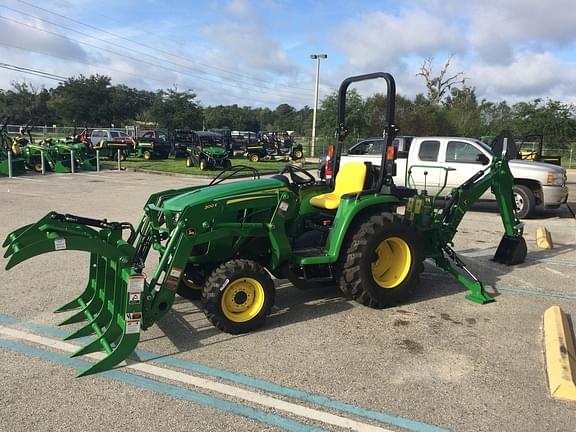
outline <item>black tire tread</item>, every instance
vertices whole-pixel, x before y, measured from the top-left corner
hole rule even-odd
[[[358,221],[358,228],[348,236],[343,246],[341,253],[341,259],[339,279],[339,286],[342,292],[347,296],[366,306],[374,308],[380,308],[392,306],[405,300],[412,292],[417,284],[420,273],[424,270],[422,254],[418,252],[414,257],[417,260],[414,262],[416,275],[415,280],[416,283],[412,284],[397,297],[389,297],[385,302],[373,296],[369,291],[365,289],[365,281],[362,280],[361,269],[362,260],[370,256],[370,252],[363,250],[367,245],[370,238],[376,234],[377,230],[386,227],[386,225],[393,225],[400,226],[402,223],[402,217],[389,213],[380,213],[366,216]]]

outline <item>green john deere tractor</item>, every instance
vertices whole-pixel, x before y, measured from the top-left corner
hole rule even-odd
[[[260,178],[255,168],[237,166],[221,172],[209,185],[168,190],[152,195],[144,207],[144,214],[136,227],[126,222],[114,222],[51,212],[37,222],[20,228],[9,234],[5,242],[8,269],[34,256],[60,250],[82,250],[90,253],[89,279],[85,290],[77,298],[62,306],[58,312],[75,312],[61,324],[84,322],[84,326],[70,335],[67,339],[93,335],[93,340],[73,355],[80,355],[103,350],[107,355],[79,375],[84,375],[110,369],[128,356],[138,344],[140,332],[150,327],[171,309],[177,292],[191,298],[200,298],[207,319],[220,330],[234,334],[248,332],[263,325],[274,303],[275,289],[271,276],[290,279],[299,287],[317,282],[334,283],[348,296],[367,306],[379,308],[406,302],[417,287],[424,258],[429,258],[469,289],[468,300],[482,304],[493,300],[480,282],[449,247],[465,212],[490,187],[496,196],[504,226],[504,235],[495,254],[495,260],[509,265],[523,262],[527,253],[521,225],[515,216],[511,190],[512,180],[505,154],[452,192],[451,199],[443,210],[435,210],[433,197],[413,189],[398,187],[392,182],[396,167],[393,141],[398,129],[395,123],[395,82],[390,74],[380,72],[348,78],[340,85],[336,151],[331,161],[334,175],[329,183],[317,182],[309,172],[291,165],[270,178]],[[339,164],[343,141],[347,132],[344,121],[346,94],[349,84],[375,78],[384,79],[387,85],[387,109],[381,167],[360,163]],[[146,260],[151,250],[160,253],[156,269],[143,272]],[[247,169],[254,177],[250,180],[226,182]],[[399,206],[406,208],[403,216],[396,211]]]
[[[12,169],[12,175],[17,176],[25,173],[25,161],[20,156],[20,149],[16,142],[12,140],[7,131],[8,117],[4,117],[2,121],[2,125],[0,129],[0,138],[1,142],[0,149],[0,174],[8,176],[10,175],[9,158],[11,159]]]

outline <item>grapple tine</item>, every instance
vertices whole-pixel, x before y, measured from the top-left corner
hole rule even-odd
[[[99,336],[101,328],[107,328],[111,326],[112,314],[110,310],[110,303],[115,301],[114,297],[115,287],[118,282],[114,275],[116,273],[113,268],[117,268],[117,264],[109,261],[101,257],[97,260],[100,264],[97,269],[95,280],[100,287],[95,293],[94,300],[91,302],[89,307],[83,310],[84,314],[89,321],[89,323],[66,337],[65,340],[68,340],[89,335],[95,333]]]
[[[17,238],[24,232],[30,228],[33,224],[29,224],[15,230],[8,235],[4,241],[2,247],[6,247]]]
[[[112,368],[127,358],[134,350],[139,342],[140,334],[124,334],[118,345],[114,348],[113,352],[106,357],[75,376],[80,377],[100,372],[108,370]]]
[[[53,312],[57,313],[64,312],[76,309],[81,307],[80,300],[84,303],[88,303],[94,296],[96,291],[97,283],[98,259],[98,255],[93,253],[92,253],[90,257],[90,264],[89,279],[86,287],[83,293],[79,296],[73,300],[61,306]]]
[[[136,273],[128,277],[128,271],[124,269],[123,274],[117,274],[115,287],[111,325],[102,333],[101,329],[97,332],[98,338],[71,356],[76,356],[96,351],[100,349],[98,345],[108,353],[106,357],[79,374],[78,377],[95,373],[110,369],[125,359],[133,352],[139,341],[142,315],[142,307],[141,296],[144,284],[144,278]]]

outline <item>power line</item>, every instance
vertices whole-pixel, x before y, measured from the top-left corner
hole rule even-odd
[[[111,71],[115,71],[120,73],[124,73],[141,79],[146,79],[157,82],[163,85],[166,85],[165,81],[154,78],[148,76],[144,77],[144,76],[132,73],[111,68],[107,67],[105,68],[93,65],[88,62],[77,59],[72,59],[68,57],[60,55],[51,54],[37,50],[32,49],[10,44],[4,42],[0,42],[0,45],[3,46],[16,49],[27,52],[32,52],[49,57],[66,60],[75,63],[87,65],[107,72]],[[255,98],[251,98],[248,100],[259,104],[266,105],[270,103],[269,101],[263,101]]]
[[[187,75],[194,78],[218,84],[224,86],[237,88],[263,94],[279,94],[276,92],[272,93],[258,89],[248,89],[244,87],[228,83],[222,81],[218,81],[187,72],[183,72],[173,68],[157,64],[141,59],[136,58],[113,50],[86,42],[75,40],[77,43],[101,50],[114,54],[123,58],[162,69],[182,75]],[[24,22],[2,16],[0,16],[0,19],[24,26],[34,30],[53,35],[70,41],[71,38],[61,34],[36,27]],[[304,99],[304,97],[302,96],[291,95],[292,99]]]
[[[183,56],[134,40],[99,28],[86,23],[83,23],[77,20],[30,3],[22,0],[16,0],[19,2],[26,5],[76,23],[103,33],[155,51],[160,52],[175,58],[181,59],[189,63],[199,65],[203,67],[220,71],[224,73],[255,81],[261,83],[267,84],[270,81],[235,72],[222,68],[198,62],[194,62]],[[285,85],[284,87],[296,89],[310,92],[311,88],[307,88]],[[202,72],[207,74],[209,73],[199,70]]]
[[[33,69],[23,67],[6,63],[0,63],[0,68],[28,74],[61,82],[64,82],[68,79],[65,77]]]

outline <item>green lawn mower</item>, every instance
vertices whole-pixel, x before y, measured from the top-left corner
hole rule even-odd
[[[135,152],[136,157],[142,158],[146,160],[155,159],[168,159],[170,152],[170,143],[168,135],[165,131],[158,129],[145,129],[140,132],[136,141]]]
[[[19,136],[15,139],[15,143],[19,148],[25,162],[26,168],[34,171],[40,173],[44,171],[50,171],[58,173],[71,173],[71,162],[70,153],[65,150],[54,145],[50,139],[41,141],[37,144],[34,143],[31,133],[32,127],[29,121],[21,130]]]
[[[229,151],[225,143],[219,139],[219,134],[211,132],[197,131],[195,133],[196,137],[195,141],[188,146],[188,156],[186,160],[186,167],[198,166],[201,170],[220,169],[229,169],[232,165]]]
[[[270,132],[261,134],[257,143],[249,144],[245,145],[244,154],[250,162],[257,162],[266,159],[275,160],[279,158],[295,161],[302,159],[304,155],[303,148],[301,144],[295,142],[291,135],[285,132]]]
[[[223,171],[208,185],[167,190],[152,195],[144,207],[143,217],[135,227],[131,224],[51,212],[37,222],[22,227],[9,234],[4,243],[8,269],[34,256],[61,250],[82,250],[90,253],[89,279],[83,293],[57,310],[72,313],[62,324],[84,323],[66,339],[93,336],[92,340],[73,356],[102,351],[107,354],[79,375],[85,375],[110,369],[130,355],[138,343],[141,331],[150,327],[171,309],[177,292],[188,298],[199,298],[207,319],[220,330],[233,334],[246,333],[263,325],[275,302],[275,286],[271,276],[290,279],[298,288],[320,283],[333,283],[346,295],[364,305],[379,308],[405,303],[417,288],[424,259],[429,258],[468,289],[467,299],[481,304],[493,301],[481,282],[472,274],[450,246],[465,212],[490,187],[497,198],[505,232],[494,257],[496,261],[510,265],[524,262],[527,246],[522,236],[522,226],[515,216],[512,198],[512,177],[504,154],[453,191],[447,205],[439,210],[434,205],[435,198],[414,189],[395,186],[396,153],[392,142],[399,129],[395,123],[395,83],[391,74],[379,72],[345,79],[339,89],[336,151],[331,161],[334,174],[330,182],[317,182],[312,174],[301,168],[289,164],[280,174],[261,179],[254,168],[238,166]],[[352,83],[382,78],[387,84],[386,112],[381,167],[359,162],[340,166],[340,157],[347,130],[345,123],[345,105],[347,89]],[[148,256],[153,250],[159,254],[155,269],[144,269]],[[238,174],[251,174],[251,180],[232,181]]]
[[[11,160],[11,175],[16,176],[25,174],[25,160],[21,157],[19,146],[12,139],[7,132],[8,117],[4,117],[2,121],[2,125],[0,129],[0,137],[1,141],[0,150],[0,174],[10,176],[9,157]]]

